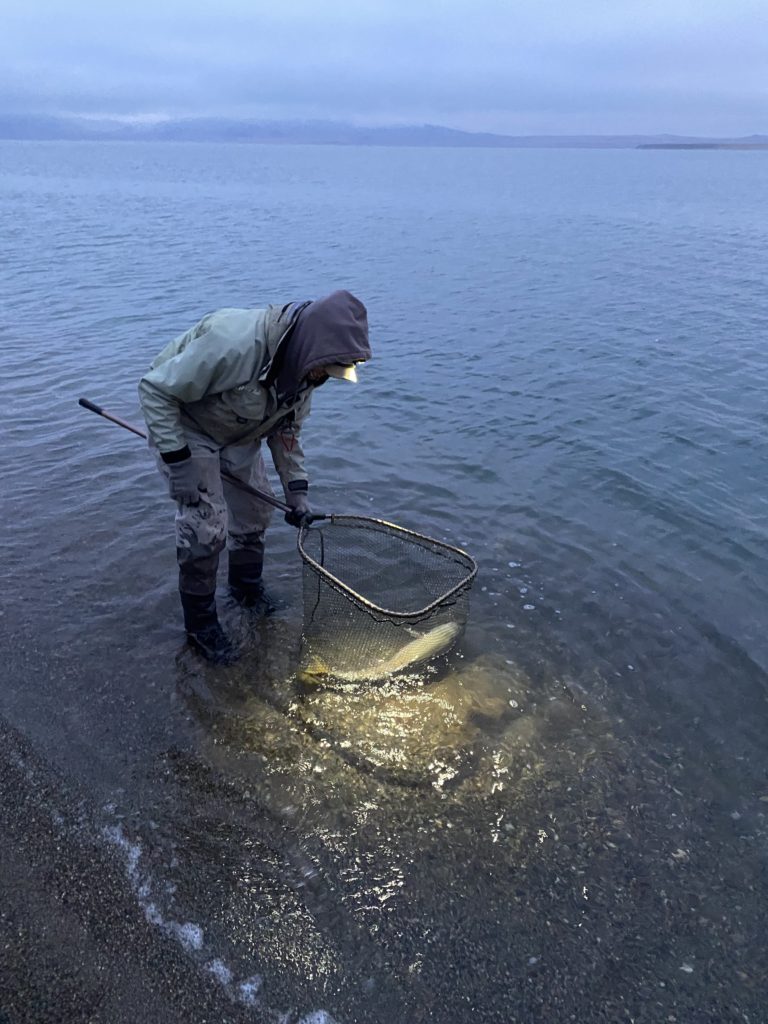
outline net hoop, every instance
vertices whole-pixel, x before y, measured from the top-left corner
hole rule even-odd
[[[371,601],[346,584],[313,558],[304,548],[304,540],[313,527],[304,525],[299,531],[297,546],[301,558],[323,581],[354,603],[375,616],[383,616],[396,622],[415,621],[425,618],[459,594],[469,589],[477,575],[478,567],[472,556],[462,549],[384,520],[366,516],[344,515],[329,515],[325,521],[341,525],[360,526],[374,525],[452,555],[455,561],[461,563],[467,571],[466,576],[442,595],[421,609],[405,612],[384,608]]]

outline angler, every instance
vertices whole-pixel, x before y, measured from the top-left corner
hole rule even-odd
[[[189,642],[210,662],[232,664],[238,654],[221,627],[216,610],[215,590],[220,551],[228,547],[228,580],[231,594],[241,605],[267,612],[272,606],[262,584],[265,532],[272,514],[270,507],[236,483],[271,494],[261,447],[266,440],[288,504],[285,520],[298,528],[313,519],[308,497],[309,484],[300,437],[315,389],[330,377],[357,381],[355,366],[371,358],[365,305],[348,291],[337,291],[319,300],[253,309],[223,309],[209,314],[162,349],[139,384],[139,397],[153,451],[176,505],[176,537],[180,598]]]

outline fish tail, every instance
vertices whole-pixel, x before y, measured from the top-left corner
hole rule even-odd
[[[329,674],[329,667],[323,660],[316,656],[312,656],[302,670],[302,673],[306,675],[317,676],[321,676]]]

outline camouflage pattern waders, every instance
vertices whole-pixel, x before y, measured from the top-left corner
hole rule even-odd
[[[204,435],[192,433],[187,427],[187,441],[199,472],[201,491],[199,504],[193,506],[178,503],[175,519],[177,558],[179,569],[179,588],[182,593],[201,595],[211,594],[215,591],[219,556],[224,547],[228,548],[230,571],[235,567],[250,578],[260,578],[264,556],[264,534],[272,516],[272,507],[221,478],[220,469],[266,493],[273,494],[268,478],[259,440],[221,446]],[[161,473],[167,479],[170,471],[156,450],[156,459]]]

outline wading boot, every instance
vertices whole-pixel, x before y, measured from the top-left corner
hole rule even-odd
[[[215,594],[199,595],[181,591],[180,595],[184,616],[184,622],[189,644],[211,663],[221,665],[232,665],[239,659],[239,653],[226,635],[219,622],[216,611]]]
[[[239,563],[230,561],[228,572],[228,579],[231,596],[242,607],[264,616],[270,615],[277,609],[277,605],[271,598],[263,586],[262,577],[262,562]]]

